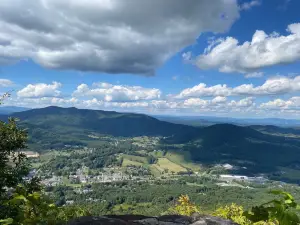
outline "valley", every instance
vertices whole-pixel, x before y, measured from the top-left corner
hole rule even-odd
[[[219,124],[201,127],[197,127],[168,123],[140,114],[129,114],[68,108],[49,107],[11,114],[20,119],[19,125],[27,130],[29,135],[29,148],[25,151],[33,168],[28,178],[38,176],[46,189],[46,193],[56,200],[57,205],[84,205],[88,202],[94,214],[121,213],[139,213],[149,215],[154,215],[158,212],[166,212],[178,196],[183,193],[191,196],[196,203],[202,206],[204,211],[210,211],[219,205],[229,204],[235,202],[247,208],[255,203],[263,202],[269,199],[268,190],[279,188],[293,193],[297,199],[300,198],[300,190],[298,186],[300,182],[300,143],[297,129],[259,126],[238,126],[230,124]]]

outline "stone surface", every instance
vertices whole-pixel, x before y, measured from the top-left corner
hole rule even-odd
[[[158,217],[150,217],[138,215],[111,215],[107,216],[92,217],[92,216],[78,218],[69,222],[68,225],[234,225],[237,224],[231,221],[216,217],[211,216],[199,215],[194,215],[190,217],[185,216],[173,215],[169,215]]]

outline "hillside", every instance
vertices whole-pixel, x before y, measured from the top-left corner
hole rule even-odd
[[[128,137],[139,136],[169,136],[180,133],[193,132],[196,128],[191,127],[184,125],[178,125],[162,121],[143,114],[125,113],[120,113],[112,111],[90,110],[85,109],[52,107],[36,109],[11,114],[10,117],[14,117],[20,119],[20,125],[28,129],[30,137],[30,142],[35,143],[46,142],[50,144],[84,144],[84,140],[92,141],[87,136],[92,134],[101,135],[107,135]],[[8,116],[1,116],[0,120],[6,120]]]
[[[228,123],[243,126],[257,126],[255,125],[262,126],[267,126],[269,125],[281,127],[299,127],[300,125],[300,120],[294,119],[271,118],[235,118],[225,117],[203,116],[164,116],[156,115],[158,116],[154,116],[154,117],[163,121],[193,126],[209,126],[215,124],[221,124]]]
[[[275,179],[281,179],[287,181],[292,180],[296,183],[298,178],[290,174],[298,174],[298,170],[300,165],[300,142],[298,138],[262,133],[249,127],[242,127],[229,124],[219,124],[203,128],[199,130],[196,136],[194,132],[190,135],[183,135],[176,136],[166,139],[166,144],[178,144],[178,140],[184,140],[185,146],[182,150],[189,152],[191,159],[200,163],[208,165],[221,164],[231,164],[234,168],[233,172],[241,174],[251,174],[268,173]]]
[[[293,181],[300,167],[300,142],[297,135],[298,130],[287,128],[281,128],[273,126],[254,126],[248,127],[229,124],[220,124],[204,127],[195,127],[165,122],[142,114],[124,113],[96,110],[70,108],[49,107],[40,109],[35,109],[11,114],[11,116],[19,118],[21,126],[28,129],[29,137],[29,145],[32,150],[41,152],[48,149],[60,149],[66,146],[84,146],[93,148],[106,147],[111,159],[118,159],[117,155],[125,151],[130,154],[144,156],[144,161],[136,161],[131,158],[124,157],[123,166],[132,165],[145,166],[154,173],[173,167],[177,171],[183,171],[187,168],[196,168],[198,164],[209,167],[219,164],[230,164],[235,168],[231,173],[250,174],[268,173],[276,178]],[[150,155],[156,157],[158,165],[149,166],[146,159]],[[121,146],[116,147],[114,143],[118,143],[123,140],[127,140],[127,146],[122,151]],[[152,153],[156,148],[168,153],[164,156]],[[135,139],[139,136],[146,136],[150,139]],[[151,138],[159,136],[164,138],[159,141]],[[104,157],[99,165],[105,164]],[[0,119],[7,119],[7,116],[1,116]],[[136,147],[131,147],[131,142]],[[92,162],[88,159],[87,164]],[[139,151],[145,149],[143,153]]]

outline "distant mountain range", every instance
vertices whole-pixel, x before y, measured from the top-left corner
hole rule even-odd
[[[221,117],[199,116],[154,116],[154,117],[163,121],[194,126],[210,126],[208,125],[227,123],[239,125],[243,126],[254,125],[271,125],[285,127],[300,127],[300,120],[292,119],[270,118],[239,118]]]
[[[17,112],[20,112],[25,111],[30,109],[28,108],[23,107],[9,106],[0,106],[0,115],[6,115]]]
[[[57,145],[73,144],[84,145],[92,140],[87,136],[95,132],[98,135],[105,135],[129,137],[134,136],[170,136],[176,134],[190,132],[197,129],[186,125],[179,125],[165,122],[143,114],[125,113],[120,113],[112,111],[92,110],[72,108],[63,108],[52,106],[44,108],[28,110],[26,111],[13,113],[8,116],[12,117],[20,118],[20,125],[28,129],[31,143],[36,144],[43,144],[46,148],[50,146],[54,147]],[[8,115],[0,115],[0,120],[7,120]]]
[[[157,115],[153,115],[153,117],[162,121],[170,122],[171,123],[187,125],[192,126],[207,126],[215,124],[220,124],[227,123],[244,126],[253,125],[271,125],[285,127],[300,127],[300,120],[293,119],[271,118],[235,118],[225,117],[203,116],[173,116]],[[22,112],[27,111],[32,109],[29,108],[13,106],[0,106],[0,115],[7,115],[18,112]],[[102,110],[97,110],[100,111]]]
[[[253,174],[262,173],[275,173],[280,168],[288,168],[290,172],[295,170],[300,172],[300,130],[291,128],[258,125],[252,126],[239,126],[231,124],[218,124],[202,127],[198,127],[172,123],[158,120],[158,119],[142,114],[126,113],[120,113],[112,111],[91,110],[72,108],[48,107],[46,108],[29,110],[10,114],[11,117],[16,117],[20,119],[20,126],[28,129],[30,145],[35,150],[43,151],[41,149],[58,148],[68,145],[95,146],[99,145],[99,140],[89,137],[92,135],[98,136],[105,135],[122,137],[145,136],[162,136],[165,138],[161,140],[161,148],[172,149],[176,144],[182,146],[180,151],[183,153],[187,151],[194,162],[199,162],[202,164],[210,164],[229,163],[239,168],[238,173],[245,173]],[[0,120],[7,120],[8,115],[0,115]],[[247,168],[244,170],[240,168]]]

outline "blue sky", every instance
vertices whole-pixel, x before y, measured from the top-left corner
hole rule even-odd
[[[70,107],[139,112],[151,114],[194,115],[208,115],[242,117],[283,117],[300,118],[300,18],[299,14],[300,2],[296,0],[253,0],[237,1],[233,0],[199,1],[190,0],[186,5],[181,1],[131,1],[132,6],[123,4],[122,1],[93,0],[86,4],[81,0],[71,1],[45,0],[31,5],[21,1],[15,4],[10,0],[3,0],[0,4],[0,25],[4,28],[0,37],[0,94],[11,90],[12,98],[6,100],[5,104],[34,108],[54,105]]]

